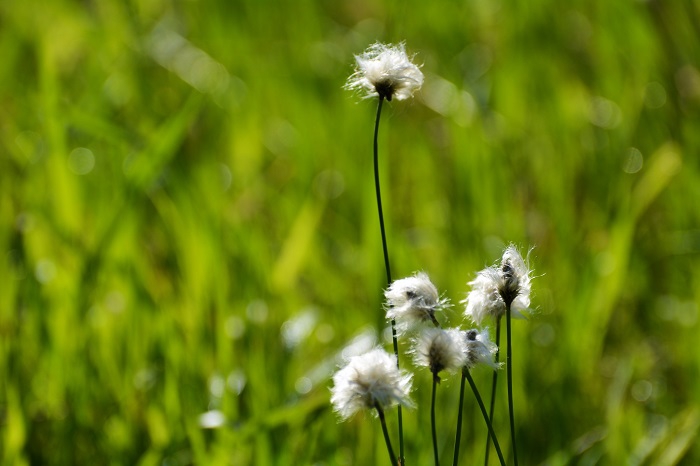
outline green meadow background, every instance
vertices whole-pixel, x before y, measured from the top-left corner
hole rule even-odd
[[[531,1],[483,0],[415,2],[336,1],[4,0],[0,4],[0,452],[3,465],[388,465],[379,422],[368,413],[341,424],[329,405],[330,375],[346,355],[387,342],[382,307],[384,271],[372,180],[372,132],[377,101],[360,99],[341,89],[358,54],[374,41],[403,42],[427,76],[415,99],[385,105],[380,137],[381,172],[390,252],[395,279],[424,269],[454,305],[442,321],[467,328],[460,304],[476,271],[495,262],[509,243],[531,251],[534,315],[514,324],[514,395],[520,465],[700,465],[700,324],[700,4],[696,1]],[[429,418],[430,375],[419,371],[415,374],[417,409],[404,411],[407,465],[432,464]],[[451,462],[460,380],[446,377],[438,391],[438,434],[442,459]],[[483,464],[486,431],[472,396],[466,396],[461,464]],[[510,451],[503,376],[494,421],[506,454]],[[475,380],[486,397],[491,374],[475,368]],[[388,421],[397,448],[394,410]]]

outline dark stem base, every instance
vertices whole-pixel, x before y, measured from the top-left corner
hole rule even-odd
[[[467,379],[474,394],[488,428],[489,434],[493,442],[498,456],[501,464],[501,466],[505,466],[505,460],[502,453],[500,446],[493,428],[480,395],[471,375],[467,369],[463,369],[463,377]]]
[[[494,371],[492,380],[491,395],[489,414],[489,418],[492,422],[494,418],[496,396],[496,392],[498,376],[498,371]],[[495,355],[495,361],[498,365],[500,356],[500,344],[501,322],[501,316],[497,316],[495,343],[498,349]],[[487,436],[486,443],[484,466],[488,466],[490,450],[490,436]]]
[[[507,344],[507,378],[509,414],[511,437],[511,446],[513,454],[514,465],[518,466],[518,458],[517,454],[514,415],[513,393],[512,388],[512,359],[511,316],[511,308],[509,304],[507,307],[506,322]]]

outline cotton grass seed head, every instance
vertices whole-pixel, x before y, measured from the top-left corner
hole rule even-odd
[[[396,357],[379,348],[375,348],[364,354],[350,358],[346,366],[342,368],[334,374],[333,381],[334,385],[331,390],[331,402],[335,410],[344,421],[360,410],[377,408],[384,410],[397,404],[412,406],[409,394],[412,386],[412,375],[398,369]]]
[[[522,311],[528,311],[530,304],[531,280],[531,272],[517,249],[511,245],[504,252],[500,265],[488,267],[478,272],[476,278],[467,284],[472,288],[463,302],[465,306],[465,315],[480,326],[487,317],[498,318],[505,314],[509,305],[511,309],[511,315],[516,318],[523,317]]]
[[[466,346],[466,334],[458,329],[425,328],[419,335],[414,342],[413,353],[416,365],[429,368],[434,377],[439,381],[438,373],[442,371],[454,371],[460,369],[465,365],[467,360]]]
[[[498,347],[489,339],[489,334],[487,329],[479,330],[473,329],[465,332],[465,348],[466,360],[465,367],[469,370],[479,364],[484,364],[494,369],[498,369],[502,366],[494,361],[494,354],[498,351]]]
[[[385,292],[386,304],[386,313],[387,319],[395,319],[398,332],[403,333],[421,322],[430,321],[439,326],[438,322],[435,316],[436,312],[444,309],[449,304],[447,299],[441,298],[436,287],[425,273],[419,272],[412,276],[394,281]]]
[[[355,56],[357,66],[355,71],[349,78],[345,86],[348,90],[364,92],[364,99],[377,96],[386,98],[390,102],[394,96],[398,100],[403,100],[409,98],[422,86],[424,79],[423,75],[417,65],[413,64],[406,53],[404,44],[390,45],[375,43],[368,48],[363,54]]]
[[[501,264],[501,271],[503,278],[501,293],[505,302],[510,302],[513,309],[520,310],[525,310],[529,308],[530,304],[531,280],[531,272],[522,256],[516,248],[511,245],[504,252]]]
[[[496,318],[505,314],[506,308],[505,304],[499,292],[500,274],[498,269],[494,267],[487,267],[477,273],[477,277],[472,281],[467,284],[472,288],[466,298],[462,302],[466,304],[465,311],[465,315],[478,325],[481,325],[484,320],[490,316]]]

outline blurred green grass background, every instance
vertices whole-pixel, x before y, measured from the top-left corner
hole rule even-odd
[[[4,464],[221,465],[359,465],[388,463],[378,423],[368,415],[340,425],[329,407],[329,377],[350,341],[358,348],[383,339],[383,266],[372,183],[371,152],[374,101],[361,101],[340,89],[353,69],[353,56],[375,41],[405,42],[426,74],[426,85],[414,100],[387,105],[380,140],[385,211],[394,277],[424,269],[455,304],[463,298],[476,271],[495,261],[509,242],[533,251],[535,316],[514,324],[515,407],[521,464],[699,465],[700,396],[698,334],[700,226],[700,4],[690,1],[580,1],[350,2],[109,0],[28,2],[7,0],[0,3],[0,278],[0,454]],[[416,409],[405,414],[408,465],[430,464],[428,375],[417,373]],[[468,396],[461,464],[481,464],[486,432],[473,401]],[[440,437],[444,460],[452,449],[458,384],[453,376],[440,386]],[[500,390],[495,425],[508,451],[505,392]],[[488,393],[489,373],[476,370],[477,384]],[[463,323],[459,304],[449,317],[452,325]]]

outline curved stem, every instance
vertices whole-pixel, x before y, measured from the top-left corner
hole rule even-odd
[[[431,425],[433,445],[434,454],[435,466],[439,466],[438,452],[437,437],[436,433],[435,412],[436,389],[438,381],[439,380],[437,374],[434,374],[433,377],[432,394],[431,409]]]
[[[378,104],[375,123],[373,149],[374,149],[374,172],[376,199],[381,233],[385,266],[387,279],[387,283],[390,284],[392,280],[391,275],[388,251],[383,214],[381,195],[378,156],[378,139],[379,125],[384,98],[380,96]]]
[[[518,466],[518,462],[515,431],[513,402],[512,385],[512,348],[511,341],[512,343],[511,334],[511,307],[508,303],[507,308],[506,322],[507,344],[507,378],[509,413],[510,423],[511,439],[514,462],[514,466]]]
[[[489,433],[493,442],[498,456],[501,464],[501,466],[505,466],[505,461],[498,441],[489,418],[482,400],[477,388],[471,376],[469,371],[465,368],[463,371],[463,377],[465,377],[469,383],[471,387],[476,399],[488,428]]]
[[[492,381],[491,396],[489,412],[489,419],[492,421],[494,417],[496,393],[498,375],[498,371],[494,371]],[[495,342],[497,349],[495,356],[495,361],[497,365],[499,363],[500,349],[501,316],[498,316],[496,323],[496,331]],[[484,466],[487,466],[489,461],[490,445],[490,436],[487,436],[486,443],[485,457]]]
[[[392,447],[388,433],[388,430],[386,424],[384,413],[382,409],[378,403],[375,406],[378,413],[381,423],[384,436],[391,462],[393,466],[398,466],[397,460]]]
[[[381,196],[378,155],[378,140],[379,126],[384,97],[380,95],[378,102],[375,124],[373,144],[374,164],[374,175],[376,198],[383,250],[383,254],[385,266],[387,282],[387,286],[392,283],[391,273],[384,221]],[[401,465],[405,466],[402,413],[402,408],[399,404],[398,411],[399,449],[399,460]],[[397,361],[397,367],[399,367],[399,353],[395,319],[391,319],[392,336],[394,353]]]
[[[461,439],[461,435],[463,412],[463,407],[465,386],[465,382],[466,378],[462,375],[460,386],[459,408],[458,415],[454,451],[453,466],[457,466]]]

